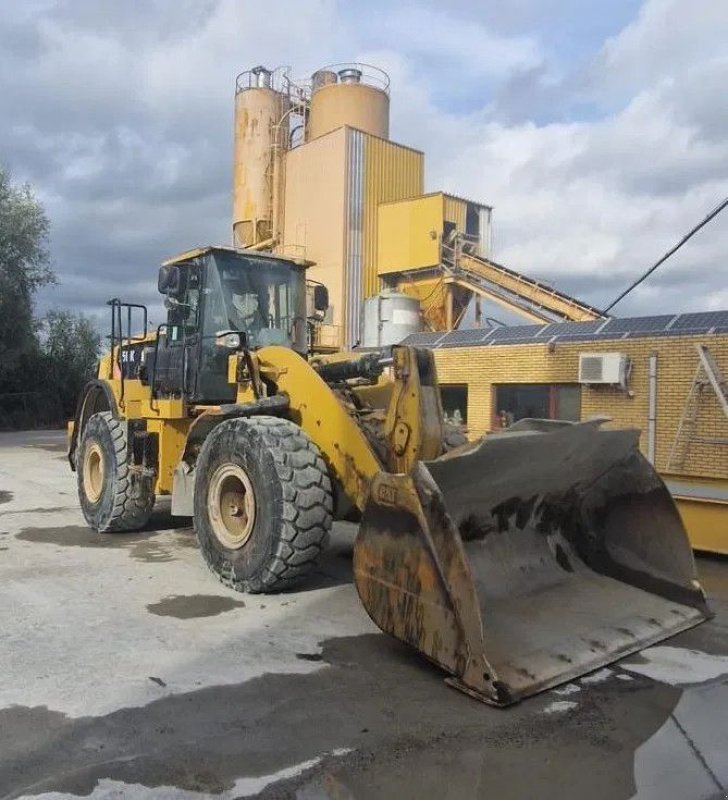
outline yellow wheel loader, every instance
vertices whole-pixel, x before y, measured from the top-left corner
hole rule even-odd
[[[143,527],[158,495],[171,495],[172,514],[192,516],[201,551],[209,567],[227,585],[239,591],[268,592],[289,588],[311,570],[325,546],[334,517],[360,518],[353,558],[355,585],[368,614],[382,630],[413,646],[449,673],[452,684],[482,701],[502,706],[595,669],[703,621],[709,614],[683,526],[665,485],[639,451],[637,431],[600,429],[599,422],[576,424],[521,421],[507,431],[449,449],[432,352],[402,345],[389,352],[310,355],[305,264],[249,251],[207,247],[185,253],[161,266],[158,286],[168,309],[167,321],[148,334],[145,307],[112,300],[111,347],[79,400],[70,435],[69,462],[77,473],[80,504],[90,528],[110,533]],[[324,287],[314,289],[313,305],[322,310],[328,304]],[[132,316],[142,314],[144,334],[132,335]]]

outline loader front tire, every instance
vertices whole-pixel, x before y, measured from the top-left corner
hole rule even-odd
[[[89,526],[99,532],[120,532],[137,530],[146,524],[151,514],[155,499],[149,479],[131,469],[128,463],[127,427],[125,423],[114,418],[110,412],[99,412],[90,417],[84,429],[77,457],[77,482],[79,499],[83,514]]]
[[[328,471],[318,448],[294,422],[274,417],[261,416],[224,421],[208,435],[197,460],[194,505],[194,524],[200,547],[209,567],[224,584],[238,591],[254,593],[275,592],[289,588],[313,569],[327,543],[332,521],[332,492]]]

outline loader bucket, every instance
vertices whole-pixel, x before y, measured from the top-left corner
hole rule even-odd
[[[672,498],[655,470],[639,452],[637,430],[600,430],[595,424],[584,423],[541,434],[530,431],[498,434],[429,462],[418,462],[408,474],[379,473],[374,480],[354,550],[354,573],[358,593],[371,618],[382,630],[412,645],[452,675],[448,682],[486,702],[503,706],[594,670],[703,621],[710,615],[699,583],[688,539]]]

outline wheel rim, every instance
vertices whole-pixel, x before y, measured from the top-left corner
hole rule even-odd
[[[252,532],[255,519],[255,499],[252,484],[246,471],[238,464],[225,464],[217,468],[212,477],[207,501],[208,513],[214,534],[220,543],[228,549],[239,549],[247,542]]]
[[[103,453],[100,447],[96,442],[92,442],[87,447],[84,454],[83,473],[83,485],[86,496],[91,503],[96,503],[100,499],[103,489],[105,471],[105,467]]]

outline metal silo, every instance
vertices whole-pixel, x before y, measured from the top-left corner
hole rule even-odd
[[[312,140],[345,125],[384,139],[389,137],[389,77],[381,69],[363,64],[339,64],[323,68],[314,73],[311,80],[312,90],[307,139]]]
[[[289,108],[288,94],[276,89],[275,82],[278,73],[259,66],[238,76],[236,83],[234,137],[233,200],[233,242],[236,246],[249,247],[269,241],[274,235],[273,225],[275,216],[274,197],[278,193],[275,186],[278,172],[276,162],[288,145],[287,113]]]

